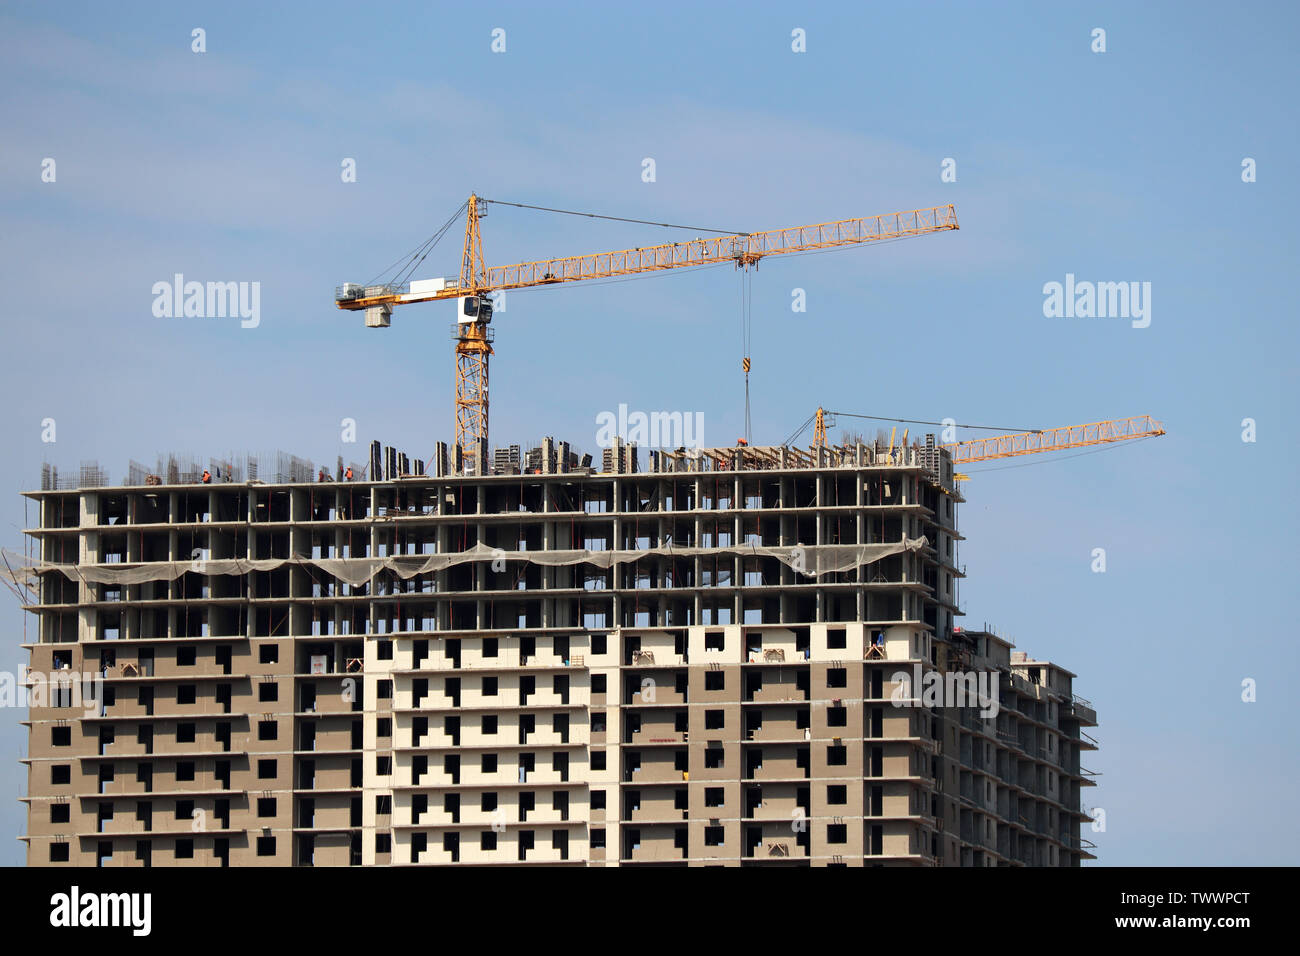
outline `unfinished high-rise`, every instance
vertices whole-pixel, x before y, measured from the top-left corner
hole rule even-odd
[[[745,447],[648,454],[648,471],[635,471],[635,454],[607,453],[605,473],[578,466],[562,442],[535,456],[511,448],[492,459],[503,475],[391,474],[378,481],[193,481],[194,475],[147,476],[121,487],[74,481],[27,493],[36,506],[28,560],[10,576],[30,591],[27,854],[30,865],[1016,865],[1073,866],[1090,857],[1080,792],[1092,782],[1079,761],[1097,717],[1061,666],[1025,657],[992,632],[959,627],[958,491],[948,454],[931,441],[899,449],[864,443],[809,451]]]

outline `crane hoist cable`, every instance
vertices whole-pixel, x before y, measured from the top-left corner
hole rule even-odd
[[[744,392],[745,396],[744,417],[744,436],[747,444],[752,443],[751,414],[749,380],[751,365],[750,353],[752,340],[752,276],[747,265],[744,269],[741,282],[742,350],[742,368],[744,375]]]

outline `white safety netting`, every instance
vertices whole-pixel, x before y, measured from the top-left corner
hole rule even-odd
[[[99,584],[130,585],[153,581],[172,581],[187,573],[207,575],[241,575],[255,571],[272,571],[288,566],[310,566],[354,587],[366,584],[380,571],[389,571],[403,579],[440,571],[466,563],[484,562],[498,564],[529,563],[544,566],[586,565],[602,569],[649,558],[684,559],[738,556],[775,559],[808,578],[852,570],[903,552],[916,552],[928,545],[927,537],[867,545],[802,545],[774,547],[749,544],[713,547],[688,547],[666,546],[634,550],[599,550],[577,549],[537,551],[507,551],[480,544],[459,553],[351,558],[221,559],[163,562],[95,564],[67,564],[37,560],[4,550],[0,578],[27,588],[34,587],[40,574],[61,573],[70,580]]]

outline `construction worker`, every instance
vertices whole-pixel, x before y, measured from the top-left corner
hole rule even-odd
[[[346,481],[352,481],[354,476],[353,470],[350,464],[345,470],[344,477]]]
[[[211,482],[211,474],[209,470],[205,468],[202,474],[201,481],[206,484]]]

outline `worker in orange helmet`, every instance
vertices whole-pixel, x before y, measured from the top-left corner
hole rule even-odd
[[[202,474],[201,481],[206,484],[211,482],[211,474],[209,470],[205,469]]]
[[[354,476],[353,470],[350,465],[346,468],[344,476],[346,481],[352,481]]]

